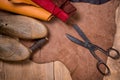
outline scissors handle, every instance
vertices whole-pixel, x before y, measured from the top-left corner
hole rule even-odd
[[[120,56],[120,55],[119,51],[113,48],[110,48],[106,51],[108,51],[108,56],[112,58],[113,59],[118,59]],[[113,54],[112,52],[113,50]]]
[[[105,50],[98,46],[94,45],[93,49],[96,50],[98,50],[102,52],[106,55],[113,59],[119,59],[120,58],[120,54],[119,51],[113,48],[108,48],[110,49]],[[99,60],[98,57],[97,60]]]
[[[106,65],[107,64],[102,61],[99,61],[96,66],[97,66],[98,71],[103,75],[105,75],[105,76],[110,74],[110,71],[109,67]],[[103,71],[101,68],[101,66],[104,66],[106,69],[106,71]]]

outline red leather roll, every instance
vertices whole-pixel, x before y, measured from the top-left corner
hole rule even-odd
[[[64,22],[66,22],[68,20],[69,16],[69,15],[62,10],[57,6],[50,0],[31,0],[34,2],[45,9],[50,12]]]

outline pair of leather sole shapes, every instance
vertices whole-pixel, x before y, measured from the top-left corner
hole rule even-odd
[[[38,48],[36,47],[41,47],[47,40],[43,37],[46,37],[48,33],[46,26],[41,23],[41,22],[31,18],[25,16],[9,14],[5,12],[2,12],[1,10],[0,15],[1,13],[0,18],[0,59],[7,61],[20,61],[28,59],[34,50]],[[25,46],[21,43],[19,42],[17,38],[24,39],[31,39],[29,40],[37,39],[38,43],[37,42],[32,46],[29,48]],[[7,36],[12,36],[10,37]],[[38,45],[35,45],[36,44]]]

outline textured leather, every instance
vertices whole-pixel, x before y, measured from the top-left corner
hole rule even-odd
[[[66,38],[65,33],[68,33],[73,35],[76,37],[81,39],[75,31],[71,26],[65,23],[64,23],[57,19],[54,20],[48,23],[44,22],[48,27],[50,33],[49,37],[49,41],[47,45],[46,45],[40,50],[33,55],[32,60],[33,61],[37,63],[45,63],[53,61],[60,61],[68,68],[71,73],[72,79],[75,80],[101,80],[103,79],[103,75],[101,75],[98,71],[96,67],[96,62],[97,62],[94,58],[89,52],[89,51],[84,48],[77,45],[73,43],[69,40]],[[78,24],[85,33],[88,38],[95,44],[103,48],[103,49],[107,49],[111,47],[112,47],[113,43],[114,35],[116,30],[115,19],[115,11],[118,5],[119,1],[120,0],[111,0],[111,1],[102,5],[95,5],[84,3],[75,3],[74,5],[77,9],[77,15],[76,13],[68,23],[74,23]],[[105,61],[107,60],[107,57],[104,55],[100,54],[99,56]]]

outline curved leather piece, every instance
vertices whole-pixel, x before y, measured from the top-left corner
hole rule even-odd
[[[78,34],[76,34],[75,30],[69,25],[64,23],[57,19],[56,18],[53,22],[49,22],[49,23],[44,22],[48,27],[50,32],[49,41],[47,45],[46,45],[40,50],[33,55],[32,60],[33,61],[37,63],[45,63],[53,61],[60,61],[68,68],[71,73],[72,79],[75,80],[101,80],[103,79],[103,75],[101,75],[98,71],[96,67],[96,59],[92,56],[88,50],[73,43],[69,40],[66,38],[65,33],[68,33],[73,35],[78,38],[80,38]],[[78,24],[85,33],[90,40],[95,44],[103,48],[103,49],[107,49],[111,47],[112,47],[113,43],[114,35],[116,30],[115,19],[115,11],[118,5],[119,1],[117,0],[111,0],[111,1],[103,5],[95,5],[83,3],[76,3],[74,4],[78,11],[77,14],[72,17],[74,22],[74,23]],[[101,54],[98,55],[105,61],[107,60],[107,57],[105,55]]]
[[[0,0],[0,10],[10,11],[9,12],[20,14],[23,15],[28,16],[42,20],[47,21],[51,20],[52,16],[52,14],[44,9],[40,7],[37,7],[29,5],[21,5],[23,4],[20,5],[14,4],[11,2],[7,0]]]

